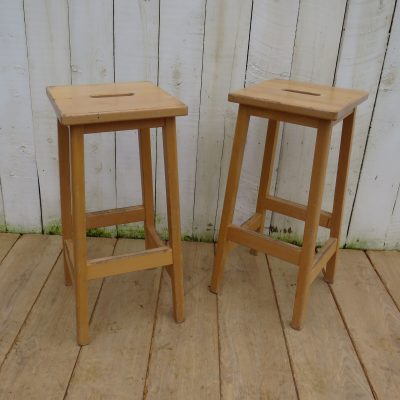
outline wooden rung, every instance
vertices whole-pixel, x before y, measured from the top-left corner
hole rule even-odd
[[[262,222],[262,214],[258,213],[254,213],[250,218],[240,225],[241,228],[254,231],[257,230]],[[227,245],[229,246],[229,251],[231,251],[239,244],[237,243],[231,242]]]
[[[71,240],[64,240],[64,244],[63,248],[66,255],[65,260],[66,258],[67,264],[73,285],[75,285],[75,270],[73,260],[73,245]]]
[[[277,240],[238,226],[230,225],[228,228],[228,240],[245,246],[257,251],[260,251],[279,258],[294,264],[298,265],[299,263],[301,248],[291,244]]]
[[[86,213],[86,229],[129,223],[134,222],[143,221],[145,217],[145,210],[143,205],[112,209],[94,212]]]
[[[88,261],[87,268],[88,268],[87,275],[87,279],[90,280],[115,275],[141,270],[159,267],[173,264],[172,250],[168,247],[164,246],[163,247],[144,251],[136,253],[130,253],[125,255],[100,258]]]
[[[326,265],[327,263],[335,253],[337,248],[337,238],[329,238],[325,244],[315,256],[312,268],[310,272],[310,276],[309,279],[311,283]]]
[[[149,226],[146,231],[148,233],[149,237],[148,237],[151,248],[157,248],[165,246],[165,244],[164,242],[159,235],[154,226]]]
[[[272,211],[301,220],[305,221],[306,217],[307,210],[307,206],[302,205],[302,204],[286,200],[278,197],[272,196],[267,196],[263,202],[263,207],[268,210]],[[326,228],[330,228],[330,223],[332,214],[326,211],[321,211],[319,225]]]

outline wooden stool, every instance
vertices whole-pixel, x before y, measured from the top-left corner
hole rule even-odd
[[[292,321],[292,328],[300,329],[303,320],[306,301],[311,284],[326,264],[325,281],[332,283],[334,276],[347,179],[356,106],[367,98],[367,92],[282,80],[270,80],[229,94],[228,100],[239,104],[239,109],[224,202],[214,268],[210,290],[217,294],[222,278],[224,265],[229,250],[237,244],[242,244],[256,251],[261,251],[299,266],[297,285]],[[317,128],[317,134],[308,202],[306,206],[269,195],[270,186],[279,126],[279,121]],[[250,115],[269,119],[257,204],[255,214],[239,227],[232,223]],[[303,247],[298,247],[263,235],[266,209],[305,221]],[[332,126],[342,120],[343,124],[333,209],[332,213],[321,210],[322,199],[331,138]],[[330,238],[319,252],[315,254],[318,226],[322,226],[330,229]]]
[[[61,211],[63,234],[64,264],[65,280],[67,285],[73,283],[75,288],[78,343],[85,346],[89,341],[88,280],[150,268],[166,266],[172,281],[174,311],[175,321],[180,322],[184,320],[184,301],[181,250],[178,175],[175,116],[187,115],[187,106],[148,81],[135,83],[88,85],[52,87],[46,89],[58,117],[58,129]],[[85,213],[84,145],[84,134],[90,134],[128,130],[138,129],[142,191],[142,205],[96,212]],[[137,253],[87,260],[86,229],[138,221],[144,221],[146,251]],[[150,128],[163,127],[163,138],[169,236],[169,246],[165,245],[155,230],[153,196]]]

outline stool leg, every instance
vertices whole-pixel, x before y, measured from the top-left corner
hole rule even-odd
[[[260,226],[257,230],[259,233],[263,233],[265,224],[266,210],[263,206],[263,201],[269,193],[272,177],[273,167],[276,148],[278,134],[279,128],[279,121],[273,120],[269,120],[268,125],[262,168],[259,187],[258,197],[257,201],[256,212],[262,214]],[[252,249],[250,252],[254,255],[257,255],[257,251]]]
[[[149,236],[149,230],[155,228],[154,223],[154,209],[153,194],[152,171],[151,148],[150,128],[144,128],[139,130],[138,135],[139,145],[142,192],[142,199],[145,210],[144,231],[145,229],[145,243],[146,249],[152,248]]]
[[[72,127],[71,137],[72,191],[73,239],[75,278],[76,285],[75,289],[76,303],[77,333],[77,338],[80,345],[88,344],[89,340],[88,290],[87,271],[86,261],[87,262],[86,238],[85,205],[84,159],[84,136],[82,126]]]
[[[301,329],[301,325],[304,318],[305,308],[309,293],[309,289],[311,284],[309,275],[315,255],[315,247],[317,236],[323,195],[327,164],[329,155],[332,126],[330,122],[325,121],[321,121],[317,134],[312,171],[310,190],[308,200],[307,211],[304,230],[304,234],[302,250],[300,258],[299,269],[294,306],[291,326],[295,329]]]
[[[71,193],[70,170],[70,140],[69,127],[62,125],[57,120],[58,136],[59,173],[60,185],[61,220],[63,240],[64,277],[66,286],[70,286],[72,283],[71,278],[66,258],[65,240],[72,239]]]
[[[172,249],[173,257],[173,265],[170,270],[171,274],[174,309],[174,314],[176,322],[182,322],[184,319],[184,297],[181,242],[180,217],[179,191],[178,170],[176,131],[175,118],[167,118],[163,133],[164,160],[165,168],[166,193],[169,235],[169,242]]]
[[[228,251],[228,242],[227,237],[228,227],[232,222],[237,195],[244,152],[250,116],[246,107],[240,105],[238,113],[230,163],[223,208],[220,227],[213,272],[210,289],[213,293],[217,293],[219,289],[222,279],[224,266]]]
[[[346,186],[351,153],[351,146],[352,142],[355,117],[355,111],[344,119],[342,128],[340,148],[337,173],[333,209],[330,230],[330,237],[337,238],[337,248],[334,255],[327,264],[326,270],[324,278],[326,282],[333,283],[337,259],[337,254],[340,243],[340,235],[342,219],[344,208],[344,204],[346,192]]]

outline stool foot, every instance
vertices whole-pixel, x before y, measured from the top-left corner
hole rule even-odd
[[[258,251],[253,249],[250,249],[249,253],[254,256],[257,256],[258,255]]]
[[[324,275],[324,279],[326,283],[332,284],[334,283],[334,279],[336,266],[336,258],[337,258],[336,254],[328,261]]]
[[[295,330],[300,331],[302,328],[302,326],[295,321],[292,320],[290,324],[291,327]]]

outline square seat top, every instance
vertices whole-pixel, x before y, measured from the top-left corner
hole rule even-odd
[[[364,91],[340,88],[322,85],[286,80],[275,79],[262,82],[231,93],[228,96],[229,101],[246,105],[272,110],[290,113],[322,119],[335,121],[341,119],[350,113],[354,108],[368,97],[368,93]]]
[[[47,88],[47,94],[54,108],[60,123],[64,125],[79,125],[106,122],[113,122],[155,118],[160,118],[187,115],[188,111],[186,105],[150,82],[138,82],[98,84],[59,86],[52,86]]]

